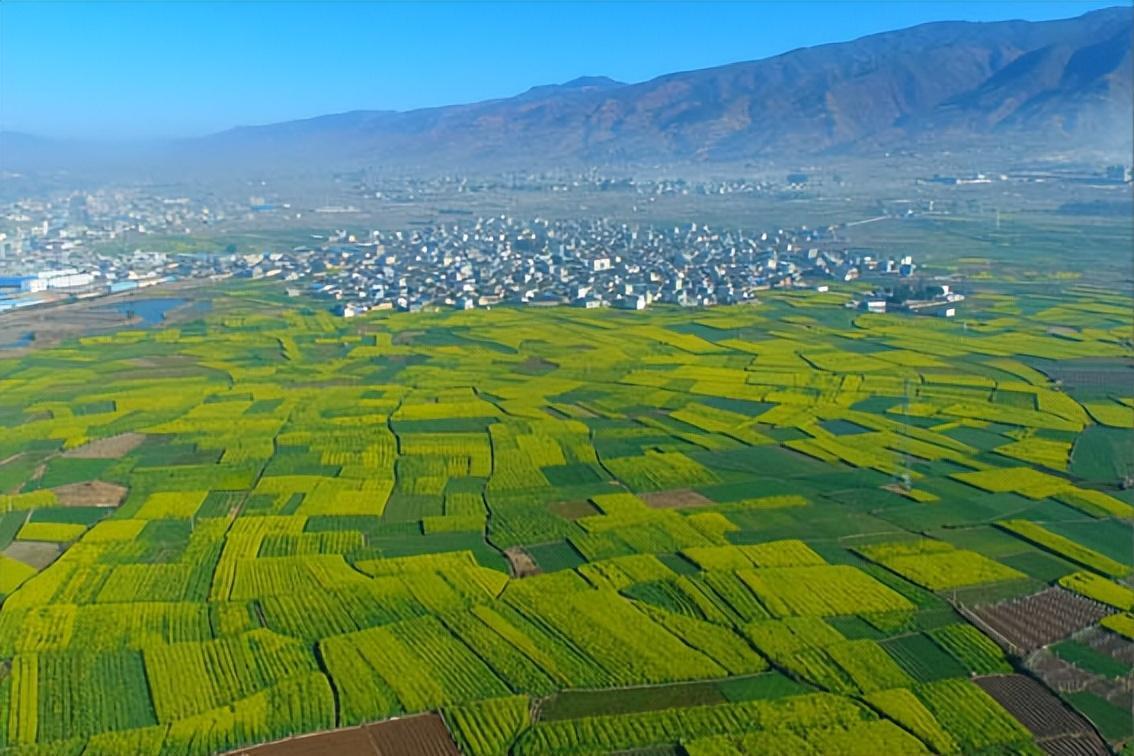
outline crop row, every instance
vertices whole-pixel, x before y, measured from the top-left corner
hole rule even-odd
[[[1108,576],[1119,578],[1126,576],[1131,572],[1131,567],[1121,563],[1070,539],[1050,531],[1042,526],[1027,520],[1008,520],[997,523],[1000,527],[1058,555]]]

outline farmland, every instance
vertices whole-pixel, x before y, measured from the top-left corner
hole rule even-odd
[[[978,678],[977,684],[1016,717],[1042,743],[1052,740],[1080,740],[1080,753],[1106,754],[1107,749],[1092,729],[1081,717],[1070,711],[1039,683],[1031,678],[1021,675],[1004,675]]]
[[[810,751],[849,753],[869,742],[877,752],[1033,752],[1039,743],[1125,739],[1101,721],[1096,699],[1073,712],[1032,679],[1012,675],[1048,645],[1058,662],[1112,680],[1131,668],[1120,635],[1132,635],[1129,537],[1134,498],[1122,485],[1122,461],[1096,457],[1126,448],[1108,433],[1134,400],[1128,387],[1083,393],[1054,379],[1085,361],[1130,361],[1129,299],[1082,283],[1020,295],[976,288],[965,322],[847,311],[838,297],[790,290],[768,292],[758,304],[692,311],[659,307],[647,313],[543,308],[397,313],[338,319],[265,283],[229,283],[195,293],[211,302],[196,318],[153,329],[72,339],[0,361],[0,748],[52,753],[197,753],[258,746],[254,753],[308,752],[317,742],[477,754],[683,749],[688,753]]]

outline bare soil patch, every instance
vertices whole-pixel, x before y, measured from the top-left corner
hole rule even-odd
[[[116,507],[120,505],[128,491],[127,487],[98,480],[63,485],[51,489],[55,494],[59,504],[63,506],[83,506]]]
[[[377,723],[302,736],[237,750],[231,753],[241,756],[461,756],[441,717],[434,712]]]
[[[376,746],[377,753],[383,756],[461,756],[441,717],[433,712],[421,715],[364,726]]]
[[[1107,748],[1087,721],[1060,702],[1047,688],[1032,678],[1017,674],[978,677],[974,681],[1031,732],[1040,743],[1049,738],[1058,738],[1057,751],[1062,753],[1067,746],[1075,746],[1075,752],[1084,754],[1107,753]],[[1072,744],[1068,739],[1078,741]]]
[[[513,576],[521,578],[539,574],[542,570],[535,561],[531,554],[521,547],[510,547],[504,550],[504,554],[508,559]]]
[[[689,489],[672,490],[639,494],[640,498],[651,508],[661,509],[700,507],[713,505],[716,503],[701,494]]]
[[[95,440],[64,453],[64,457],[87,459],[119,459],[135,449],[147,438],[144,434],[130,432],[102,439]]]
[[[41,570],[51,564],[61,554],[61,548],[56,544],[44,542],[28,541],[15,541],[0,552],[6,556]]]
[[[252,756],[318,756],[334,754],[355,754],[367,756],[378,753],[366,731],[360,727],[296,737],[285,740],[236,751],[236,754]]]
[[[1112,752],[1099,742],[1097,736],[1063,735],[1038,741],[1038,745],[1043,752],[1052,756],[1107,756]]]
[[[1028,657],[1026,664],[1027,668],[1039,676],[1047,685],[1060,692],[1074,692],[1090,689],[1099,683],[1106,684],[1101,677],[1080,669],[1072,664],[1054,655],[1050,650],[1044,649]]]
[[[1067,637],[1097,622],[1113,611],[1104,605],[1058,587],[1054,587],[1038,593],[988,606],[973,608],[968,610],[993,632],[993,637],[1009,643],[1012,651],[1031,651]]]

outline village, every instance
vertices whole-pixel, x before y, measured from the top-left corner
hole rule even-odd
[[[504,214],[458,220],[415,228],[351,231],[341,228],[310,236],[305,244],[264,244],[259,252],[208,241],[208,227],[244,213],[276,210],[257,197],[258,205],[213,206],[183,197],[167,198],[121,194],[110,196],[75,195],[60,201],[20,201],[7,207],[7,232],[0,232],[0,312],[125,292],[185,279],[279,278],[291,296],[309,295],[324,300],[335,313],[348,318],[371,310],[565,305],[640,310],[657,303],[702,307],[751,301],[757,292],[771,288],[817,286],[875,275],[909,277],[916,268],[912,256],[883,258],[870,249],[850,246],[842,226],[751,231],[692,222],[672,225],[623,223],[601,218],[558,219],[518,217]],[[151,240],[192,234],[197,247],[190,251],[170,250]]]

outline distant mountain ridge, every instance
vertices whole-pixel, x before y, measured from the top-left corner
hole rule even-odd
[[[175,153],[196,162],[286,164],[366,163],[409,167],[517,166],[624,161],[730,161],[764,156],[869,153],[892,148],[940,149],[980,142],[987,144],[1033,142],[1059,149],[1102,147],[1124,150],[1131,142],[1133,8],[1117,7],[1058,21],[941,22],[788,52],[766,59],[668,75],[629,85],[601,76],[584,77],[559,85],[536,86],[515,97],[404,112],[363,110],[283,123],[236,128],[207,137],[177,142]]]
[[[605,92],[627,86],[627,84],[605,76],[582,76],[562,84],[542,85],[534,86],[520,95],[516,99],[524,98],[531,99],[560,94]]]

